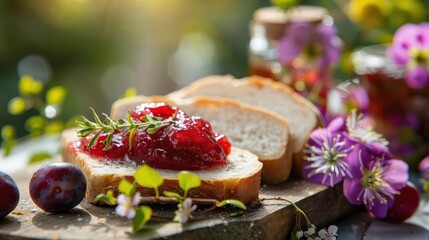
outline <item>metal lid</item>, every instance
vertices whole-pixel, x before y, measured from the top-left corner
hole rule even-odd
[[[323,21],[328,14],[327,10],[323,7],[302,5],[297,7],[293,8],[286,12],[275,7],[266,7],[258,9],[254,12],[253,17],[254,22],[264,25],[266,29],[266,37],[272,40],[277,40],[281,38],[283,34],[285,26],[288,22],[300,22],[319,23]]]

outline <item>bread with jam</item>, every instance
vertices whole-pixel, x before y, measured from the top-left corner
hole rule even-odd
[[[78,136],[76,129],[65,130],[62,135],[62,152],[63,160],[79,166],[83,171],[87,180],[87,186],[86,201],[96,203],[95,197],[112,189],[118,195],[117,187],[123,177],[133,182],[133,174],[141,164],[147,164],[156,169],[163,176],[164,181],[160,188],[160,192],[167,191],[181,192],[178,184],[177,175],[180,170],[189,170],[195,173],[200,177],[202,182],[201,186],[190,191],[189,196],[197,198],[210,198],[219,200],[230,199],[237,199],[247,204],[258,198],[262,165],[258,160],[256,156],[248,151],[231,146],[226,136],[217,133],[212,130],[210,123],[199,117],[190,116],[177,107],[162,103],[153,103],[149,104],[141,104],[131,107],[128,120],[137,125],[147,123],[154,119],[163,123],[154,130],[144,126],[135,131],[125,128],[110,132],[97,134],[97,130],[81,137]],[[141,192],[143,196],[154,196],[154,189],[140,187],[136,190]]]
[[[117,101],[112,105],[111,116],[114,119],[126,116],[128,109],[135,105],[146,102],[165,102],[178,107],[188,114],[202,117],[210,122],[214,131],[225,134],[233,146],[248,150],[257,155],[259,159],[263,164],[262,174],[261,178],[263,183],[273,184],[283,182],[290,176],[292,165],[292,151],[290,151],[289,127],[287,121],[273,113],[265,109],[253,106],[231,99],[224,99],[208,97],[198,97],[180,100],[180,99],[173,100],[169,98],[161,96],[154,96],[150,97],[142,96],[138,96],[130,98],[122,99]]]

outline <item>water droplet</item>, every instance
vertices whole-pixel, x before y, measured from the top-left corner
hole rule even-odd
[[[83,220],[83,218],[78,218],[77,220],[78,222],[82,222]]]
[[[30,203],[26,200],[22,200],[22,204],[24,205],[28,205]]]
[[[31,213],[34,213],[38,211],[38,210],[34,208],[34,209],[31,210]]]

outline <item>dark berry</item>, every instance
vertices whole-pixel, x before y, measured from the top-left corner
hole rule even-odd
[[[4,217],[13,211],[16,207],[19,201],[19,191],[17,186],[15,182],[9,175],[5,173],[0,171],[0,219]]]
[[[31,178],[29,186],[31,198],[36,205],[45,211],[55,213],[68,211],[76,206],[81,202],[85,195],[87,183],[84,175],[78,167],[69,163],[58,162],[54,163],[49,163],[44,165],[35,172]]]
[[[406,186],[400,190],[400,194],[395,197],[395,202],[392,207],[388,209],[387,215],[384,220],[395,223],[399,223],[403,222],[412,216],[416,211],[419,205],[420,200],[418,191],[415,186],[411,182],[407,182]]]

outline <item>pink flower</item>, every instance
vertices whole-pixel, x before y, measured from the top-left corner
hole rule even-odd
[[[419,25],[415,24],[405,24],[396,31],[392,45],[388,50],[388,56],[396,64],[407,67],[406,83],[413,88],[420,88],[426,86],[429,82],[429,23],[423,23]]]
[[[330,26],[323,24],[317,24],[301,22],[287,24],[285,35],[280,41],[278,47],[278,58],[282,63],[289,64],[295,59],[299,57],[304,58],[305,61],[316,62],[321,69],[329,67],[337,62],[341,53],[341,46],[339,38],[336,35],[336,29],[334,26]]]
[[[429,156],[425,157],[419,164],[419,170],[420,174],[423,179],[429,180]]]
[[[115,210],[117,214],[117,215],[128,218],[129,219],[133,219],[136,213],[135,207],[136,208],[139,204],[141,195],[140,192],[136,192],[132,198],[131,197],[124,194],[120,194],[117,198],[117,201],[118,205]]]

